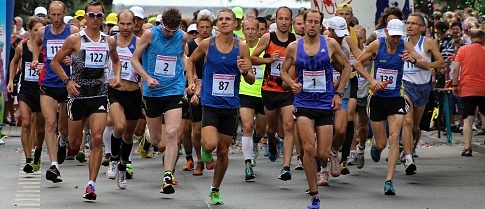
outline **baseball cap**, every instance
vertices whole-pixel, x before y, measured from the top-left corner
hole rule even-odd
[[[66,24],[69,23],[70,20],[74,18],[71,16],[65,16],[64,19],[63,19]]]
[[[83,17],[85,15],[85,11],[83,10],[77,10],[75,13],[75,14],[74,18]]]
[[[335,16],[328,20],[328,28],[330,28],[334,30],[334,31],[338,37],[343,37],[350,34],[347,28],[347,24],[345,19],[339,16]]]
[[[189,26],[187,30],[188,34],[189,33],[192,31],[197,31],[197,29],[196,24],[193,24],[189,25]]]
[[[326,29],[330,28],[329,27],[329,19],[323,19],[322,24],[322,26]]]
[[[108,24],[117,24],[118,20],[117,14],[115,13],[110,13],[106,18],[105,23]]]
[[[42,7],[38,7],[36,8],[35,8],[34,12],[34,16],[36,16],[40,14],[42,14],[47,15],[47,11],[46,8]]]
[[[338,5],[337,10],[338,11],[343,10],[345,9],[350,11],[351,12],[352,12],[352,8],[350,4],[344,3],[342,3]]]
[[[233,8],[232,9],[233,13],[234,12],[237,19],[243,19],[244,13],[242,8],[240,7],[235,7]]]
[[[139,17],[139,18],[143,19],[145,18],[144,13],[144,9],[138,6],[134,6],[129,9],[134,13],[135,17]]]
[[[404,24],[401,20],[397,19],[393,19],[387,23],[387,28],[388,34],[392,36],[397,35],[402,36],[406,35],[404,33]]]
[[[157,15],[156,20],[156,22],[161,22],[162,18],[162,17],[161,13],[160,15]]]
[[[276,23],[271,23],[273,24],[270,24],[269,28],[269,32],[273,32],[277,30],[277,26]]]
[[[203,9],[201,10],[200,10],[197,16],[197,20],[198,19],[203,16],[205,15],[209,16],[209,17],[212,21],[214,18],[213,14],[207,9]]]

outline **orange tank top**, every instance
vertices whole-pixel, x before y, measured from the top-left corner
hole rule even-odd
[[[267,64],[265,68],[264,77],[262,87],[262,89],[266,91],[279,92],[287,92],[282,89],[282,85],[283,81],[280,76],[280,69],[285,56],[287,46],[292,42],[296,40],[296,36],[292,33],[290,33],[287,42],[281,42],[277,37],[276,32],[270,32],[270,40],[267,48],[265,52],[265,57],[270,57],[272,53],[278,50],[280,51],[280,59],[270,64]]]

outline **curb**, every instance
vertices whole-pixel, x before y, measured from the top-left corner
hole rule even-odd
[[[485,154],[485,145],[481,145],[481,144],[476,142],[472,142],[471,144],[471,148],[473,151],[474,152],[478,152],[482,154]]]

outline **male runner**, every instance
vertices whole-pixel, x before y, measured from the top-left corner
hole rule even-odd
[[[303,37],[305,35],[304,24],[303,18],[303,14],[296,14],[298,15],[293,18],[292,24],[295,34]]]
[[[85,126],[86,121],[88,121],[92,134],[89,161],[89,180],[86,187],[84,198],[90,200],[96,200],[95,184],[98,174],[102,158],[103,141],[102,136],[106,123],[108,108],[107,93],[108,95],[108,84],[106,81],[105,71],[108,63],[108,55],[112,61],[115,75],[115,79],[110,82],[110,86],[117,88],[120,84],[120,63],[116,49],[116,42],[113,38],[106,35],[98,30],[103,23],[104,7],[101,2],[90,2],[85,7],[86,29],[78,33],[69,36],[66,40],[62,47],[55,56],[51,63],[53,70],[64,83],[68,92],[70,97],[68,106],[69,126],[69,151],[72,156],[76,155],[79,151],[82,141],[83,130]],[[69,77],[60,64],[64,57],[72,53],[72,73]]]
[[[68,123],[66,104],[68,94],[66,86],[63,82],[53,70],[51,66],[51,62],[54,57],[61,48],[66,38],[70,35],[79,32],[78,28],[65,23],[63,19],[66,13],[65,5],[60,1],[52,1],[49,5],[49,9],[48,14],[52,23],[38,29],[37,34],[33,48],[33,56],[31,68],[36,69],[39,62],[38,58],[42,47],[44,56],[43,60],[44,66],[39,76],[41,110],[45,120],[45,139],[49,155],[52,164],[46,172],[46,179],[56,183],[62,181],[58,165],[63,163],[66,157],[66,150],[68,146],[68,131],[67,127]],[[65,73],[69,76],[70,72],[71,59],[67,53],[62,61],[61,66]],[[59,135],[59,140],[56,140],[56,128],[58,129]],[[59,109],[59,116],[56,115]]]
[[[188,60],[187,77],[191,78],[195,75],[194,68],[194,63],[206,57],[206,61],[202,76],[202,85],[200,98],[197,95],[191,98],[197,102],[200,99],[203,107],[202,122],[202,158],[205,163],[210,162],[212,158],[212,153],[217,147],[217,158],[210,195],[212,204],[223,204],[220,194],[219,188],[221,184],[229,163],[228,152],[229,147],[232,141],[232,136],[235,131],[236,127],[237,114],[240,104],[238,95],[241,75],[248,84],[253,84],[255,80],[249,56],[249,48],[245,43],[241,43],[233,34],[237,23],[236,16],[232,10],[224,9],[219,12],[217,19],[217,25],[220,30],[219,35],[202,41]],[[188,79],[189,83],[188,94],[197,94],[194,79]]]
[[[436,41],[421,35],[422,31],[427,28],[424,17],[421,14],[413,13],[408,16],[406,23],[406,29],[408,37],[404,40],[414,45],[414,49],[424,60],[427,64],[429,68],[421,68],[425,63],[419,63],[413,64],[409,62],[405,62],[403,80],[405,97],[410,106],[409,111],[405,116],[402,133],[402,142],[404,150],[405,161],[404,165],[406,174],[410,175],[414,174],[416,167],[412,156],[414,144],[420,138],[421,132],[419,126],[425,107],[428,102],[430,93],[432,87],[430,83],[431,75],[431,68],[442,69],[446,66],[440,52]],[[433,57],[435,61],[431,62],[431,54]]]
[[[371,152],[371,156],[374,162],[378,162],[380,159],[381,151],[387,146],[386,127],[386,119],[389,125],[389,143],[390,147],[388,155],[388,168],[384,191],[385,195],[395,195],[395,191],[392,180],[394,176],[396,165],[396,161],[399,154],[399,146],[398,139],[404,119],[404,115],[409,111],[409,105],[403,96],[402,87],[402,79],[404,62],[420,63],[424,63],[423,68],[427,68],[427,63],[415,52],[412,44],[403,40],[404,32],[404,23],[396,19],[392,19],[387,25],[385,30],[386,38],[380,38],[369,45],[356,60],[354,67],[366,80],[368,80],[373,91],[368,98],[367,109],[375,139],[372,143]],[[373,61],[374,67],[369,75],[363,66],[371,57],[375,57]],[[384,88],[384,83],[389,84]]]
[[[332,140],[334,110],[340,109],[342,105],[341,95],[337,92],[343,92],[345,85],[339,85],[336,91],[332,81],[332,62],[335,66],[335,69],[340,70],[343,75],[350,75],[350,65],[347,60],[346,56],[342,51],[338,43],[333,38],[326,38],[320,34],[321,22],[323,19],[323,14],[315,10],[308,10],[303,14],[305,32],[305,36],[297,41],[290,44],[287,49],[287,53],[284,61],[281,73],[281,77],[292,89],[295,99],[294,104],[298,127],[304,150],[303,161],[305,172],[310,189],[311,203],[307,208],[314,209],[318,209],[320,201],[318,195],[316,176],[315,157],[319,157],[322,162],[327,162],[330,152]],[[340,76],[339,82],[345,83],[349,80],[349,76]],[[296,81],[292,80],[293,72],[289,73],[289,69],[295,67]]]
[[[278,178],[285,181],[291,179],[290,166],[294,143],[293,142],[293,128],[294,124],[293,113],[293,96],[292,92],[283,90],[282,85],[282,80],[280,77],[280,68],[285,56],[286,48],[290,43],[296,40],[295,34],[291,33],[291,26],[292,10],[285,6],[277,8],[276,17],[277,30],[263,35],[260,40],[256,48],[251,55],[252,64],[257,65],[266,64],[262,87],[262,96],[268,128],[267,132],[268,138],[269,154],[269,158],[273,163],[279,157],[277,147],[276,133],[281,119],[284,132],[284,153],[285,151],[283,168]],[[265,52],[264,59],[258,56],[264,51]]]
[[[160,25],[151,28],[143,33],[140,42],[131,59],[131,62],[136,71],[143,79],[143,93],[148,127],[152,144],[157,145],[160,143],[162,134],[162,116],[165,120],[165,137],[166,147],[164,161],[165,173],[161,193],[170,194],[175,192],[173,184],[173,173],[178,154],[177,135],[182,119],[182,103],[181,99],[184,93],[185,87],[184,67],[186,58],[184,51],[184,46],[186,45],[187,35],[179,27],[181,19],[181,15],[179,10],[174,8],[167,8],[162,15],[162,21]],[[139,60],[143,56],[143,67]]]

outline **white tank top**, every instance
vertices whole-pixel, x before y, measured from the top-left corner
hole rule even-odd
[[[429,82],[431,77],[431,70],[428,69],[424,70],[414,65],[409,62],[405,62],[404,65],[404,69],[403,80],[416,84],[424,84]],[[424,51],[424,47],[425,37],[421,35],[418,41],[418,42],[414,48],[417,53],[426,61],[429,62],[431,61],[431,57],[427,55]],[[409,37],[405,37],[405,41],[408,41]]]
[[[121,66],[121,79],[124,80],[134,82],[138,82],[138,78],[135,74],[135,70],[131,64],[130,60],[133,55],[131,51],[128,47],[120,47],[118,45],[116,49],[120,60]],[[110,61],[109,70],[109,79],[113,79],[115,76],[112,67],[113,67],[111,62]]]

